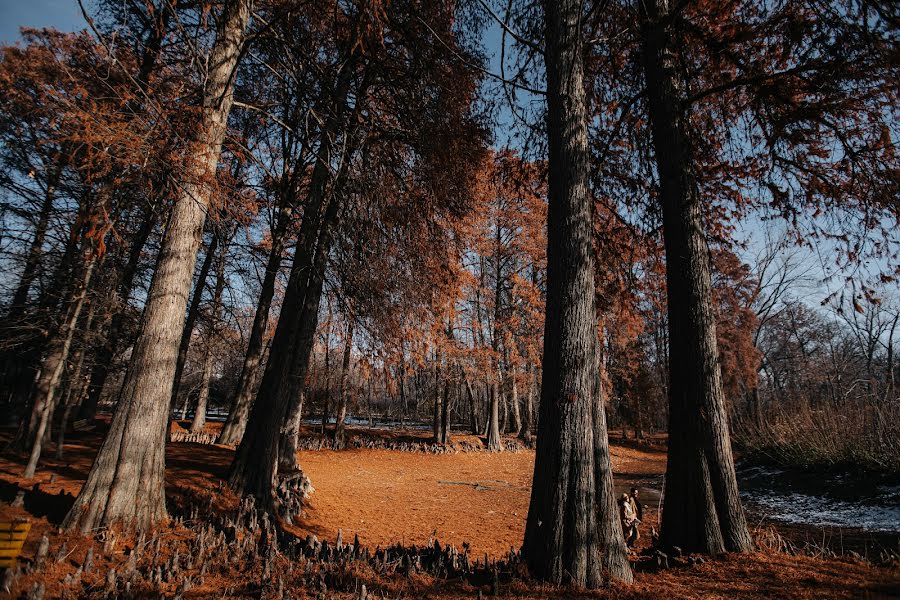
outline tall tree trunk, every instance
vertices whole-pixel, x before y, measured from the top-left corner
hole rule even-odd
[[[238,443],[243,435],[249,414],[264,349],[264,338],[266,330],[277,277],[281,267],[286,235],[291,218],[291,211],[283,210],[279,213],[277,225],[272,233],[272,245],[268,259],[246,353],[233,400],[228,415],[218,439],[218,443],[233,445]]]
[[[164,490],[164,448],[177,352],[185,316],[186,301],[201,239],[211,190],[207,181],[214,177],[231,107],[234,76],[250,16],[251,0],[230,0],[225,6],[209,62],[210,68],[205,83],[200,121],[190,137],[196,152],[187,166],[188,173],[175,201],[160,252],[160,258],[149,290],[140,333],[134,345],[130,367],[108,432],[79,495],[62,525],[67,528],[78,528],[84,532],[117,522],[145,531],[166,518]]]
[[[439,443],[445,445],[449,444],[451,440],[450,431],[450,409],[449,405],[450,387],[449,379],[444,383],[443,394],[441,404],[440,434]]]
[[[440,377],[441,379],[440,358],[436,351],[435,356],[434,381],[432,411],[432,419],[433,439],[435,443],[439,443],[441,438],[440,404],[441,392]]]
[[[500,389],[497,374],[490,385],[490,397],[487,424],[486,443],[487,449],[491,451],[502,451],[500,431],[500,417],[499,413],[500,397]]]
[[[280,461],[279,442],[288,417],[287,413],[291,399],[296,397],[305,381],[317,326],[326,259],[338,221],[340,202],[335,191],[339,186],[335,182],[330,199],[325,202],[334,142],[342,126],[353,65],[348,60],[339,75],[335,94],[336,108],[323,129],[310,184],[309,200],[305,208],[295,250],[295,255],[279,321],[273,338],[271,351],[256,399],[251,410],[245,434],[237,450],[229,478],[232,488],[256,499],[267,510],[275,509],[274,489]],[[347,155],[341,166],[346,168]]]
[[[63,458],[64,449],[65,433],[72,410],[80,403],[87,389],[88,379],[83,373],[83,369],[90,341],[94,333],[94,323],[97,306],[96,299],[87,298],[89,308],[84,320],[83,331],[81,343],[76,352],[73,362],[74,366],[68,380],[67,388],[63,400],[63,411],[59,421],[55,456],[58,460]]]
[[[522,427],[519,433],[519,437],[527,443],[531,443],[533,437],[532,430],[532,425],[534,409],[533,403],[534,387],[534,378],[533,367],[528,365],[527,369],[528,377],[528,388],[524,403],[524,417]]]
[[[126,309],[130,299],[143,250],[157,223],[157,216],[153,208],[147,207],[143,222],[129,250],[129,257],[118,281],[116,304],[112,308],[113,314],[107,317],[109,323],[104,342],[96,354],[88,385],[87,396],[79,407],[78,418],[93,420],[114,360],[118,353],[126,317]]]
[[[347,414],[348,399],[350,394],[349,391],[349,377],[352,342],[354,331],[354,323],[352,315],[347,317],[349,321],[344,342],[344,348],[341,368],[340,381],[338,390],[339,404],[333,438],[336,449],[345,447],[345,421]]]
[[[508,373],[510,381],[510,404],[513,420],[512,418],[515,436],[520,436],[522,429],[522,421],[519,403],[518,391],[515,368],[510,363],[509,373]]]
[[[196,409],[190,428],[191,432],[199,432],[204,430],[206,422],[206,415],[209,396],[210,384],[213,368],[213,358],[212,349],[221,316],[221,305],[225,282],[225,268],[228,248],[234,231],[237,227],[233,227],[219,250],[219,255],[216,266],[216,278],[210,315],[210,322],[208,327],[201,382]]]
[[[547,113],[549,186],[547,294],[540,415],[532,490],[522,553],[531,572],[537,577],[557,583],[568,582],[593,589],[601,586],[607,577],[631,582],[632,575],[616,509],[604,411],[600,387],[595,301],[592,199],[588,192],[587,106],[583,82],[582,2],[575,0],[545,0],[545,61],[547,72]]]
[[[92,251],[83,266],[81,279],[72,291],[72,296],[68,303],[65,316],[54,334],[49,340],[47,353],[41,365],[40,376],[36,384],[34,398],[32,402],[39,412],[39,420],[33,439],[29,460],[23,474],[25,478],[33,477],[42,452],[43,442],[58,399],[59,385],[66,365],[79,318],[86,299],[88,290],[97,259]]]
[[[199,315],[202,298],[219,242],[219,233],[214,231],[195,284],[191,301],[189,306],[180,341],[176,363],[172,390],[171,405],[172,409],[176,406],[182,377],[187,358],[194,326]]]
[[[672,21],[667,0],[653,0],[641,4],[644,11],[644,55],[651,125],[660,185],[667,267],[669,346],[669,445],[661,535],[662,544],[694,552],[749,551],[752,546],[739,496],[730,442],[717,348],[709,252],[703,226],[699,189],[693,173],[693,152],[683,107],[684,83],[678,73],[669,29]]]
[[[275,509],[273,492],[279,464],[279,440],[288,417],[287,410],[291,400],[297,394],[307,374],[315,333],[324,275],[325,249],[320,258],[317,253],[315,261],[300,261],[307,266],[296,277],[308,274],[305,290],[299,290],[299,283],[289,284],[289,290],[302,291],[292,299],[286,295],[282,312],[272,345],[270,359],[248,421],[247,429],[236,454],[229,480],[233,488],[254,497],[268,510]],[[323,223],[325,230],[321,243],[330,246],[333,226],[336,225],[338,199],[332,199]],[[279,337],[279,328],[284,330]]]
[[[476,395],[471,382],[467,374],[463,371],[464,382],[469,403],[470,415],[470,428],[473,435],[479,435],[480,431],[478,405]]]

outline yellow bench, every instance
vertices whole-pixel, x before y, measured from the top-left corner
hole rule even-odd
[[[12,521],[0,521],[0,568],[11,568],[15,566],[17,560],[32,524],[30,521],[20,520],[14,520]]]

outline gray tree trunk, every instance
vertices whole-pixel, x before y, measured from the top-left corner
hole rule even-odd
[[[587,141],[587,109],[583,78],[582,2],[575,0],[545,0],[545,61],[547,72],[547,123],[549,158],[548,254],[547,293],[540,413],[532,490],[522,553],[532,574],[547,581],[597,588],[609,578],[630,582],[632,577],[615,503],[604,410],[599,382],[595,300],[592,198],[588,192],[589,155]]]
[[[47,353],[41,365],[40,376],[36,384],[33,401],[33,405],[38,410],[39,420],[33,439],[29,459],[23,474],[25,478],[33,477],[42,452],[45,435],[57,403],[60,383],[68,359],[78,320],[87,297],[88,290],[97,259],[93,254],[86,260],[82,270],[82,277],[73,290],[71,298],[67,304],[66,313],[61,323],[49,341]]]
[[[684,84],[678,71],[669,29],[672,21],[667,0],[652,0],[643,4],[644,55],[652,134],[659,177],[667,264],[668,317],[670,346],[669,359],[669,446],[661,534],[661,543],[693,552],[750,551],[752,545],[738,491],[719,365],[712,294],[710,259],[703,224],[699,190],[693,171],[693,151],[683,107]]]
[[[209,63],[210,67],[203,92],[200,122],[189,137],[195,143],[196,153],[186,167],[187,173],[176,198],[163,240],[158,263],[148,294],[140,333],[135,343],[125,383],[108,432],[79,495],[62,525],[68,529],[79,529],[83,532],[118,522],[145,532],[167,517],[164,492],[165,446],[170,402],[178,348],[184,323],[186,304],[211,192],[208,180],[214,177],[232,103],[233,81],[250,16],[251,0],[229,0],[223,12]]]
[[[201,383],[195,413],[190,428],[191,432],[199,432],[204,430],[206,423],[206,417],[210,386],[213,368],[213,355],[212,351],[221,314],[221,305],[225,282],[225,268],[228,247],[231,240],[231,234],[219,250],[219,255],[216,267],[216,281],[214,289],[205,349]]]
[[[172,389],[171,408],[176,407],[183,373],[187,358],[193,331],[200,311],[201,303],[206,284],[217,250],[219,242],[218,232],[213,232],[212,238],[208,247],[195,284],[179,344]],[[186,397],[185,406],[189,403]]]
[[[288,225],[291,219],[289,211],[281,210],[275,229],[272,233],[272,243],[255,315],[243,364],[236,391],[227,419],[219,436],[218,443],[233,445],[238,443],[242,438],[246,425],[265,347],[264,338],[275,288],[275,284],[281,265]]]
[[[350,364],[354,325],[353,317],[348,315],[349,322],[346,333],[338,392],[339,401],[333,438],[334,442],[336,448],[343,448],[346,442],[345,427],[345,420],[347,415],[348,401],[350,395],[349,386]]]

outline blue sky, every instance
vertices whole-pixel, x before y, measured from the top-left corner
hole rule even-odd
[[[53,27],[63,31],[73,31],[87,27],[76,0],[0,0],[0,42],[5,43],[15,42],[20,38],[19,33],[20,27]]]

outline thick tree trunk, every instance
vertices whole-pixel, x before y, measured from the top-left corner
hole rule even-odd
[[[339,405],[336,417],[336,421],[333,438],[334,444],[336,448],[343,448],[345,444],[345,421],[347,414],[348,400],[350,395],[349,388],[350,361],[351,355],[352,342],[354,331],[354,324],[352,316],[348,316],[349,322],[345,337],[338,394],[339,400]]]
[[[181,381],[189,350],[192,335],[197,318],[199,314],[203,295],[219,242],[218,232],[214,232],[196,281],[180,340],[172,388],[171,407],[174,408],[177,404]]]
[[[302,414],[306,392],[304,388],[290,403],[285,421],[280,434],[278,472],[290,472],[297,469],[297,457],[300,426],[302,422]]]
[[[654,0],[645,4],[644,55],[651,124],[660,186],[667,265],[669,348],[669,447],[661,535],[662,544],[693,552],[749,551],[752,546],[738,492],[718,356],[712,295],[710,260],[703,224],[699,190],[693,172],[693,152],[682,102],[684,85],[678,72],[668,29],[671,21],[667,0]]]
[[[548,248],[547,294],[540,415],[532,490],[522,553],[532,575],[557,583],[568,582],[590,588],[600,587],[608,577],[631,582],[632,576],[616,510],[603,402],[600,392],[595,301],[592,199],[588,192],[587,106],[583,83],[581,5],[578,0],[545,1],[545,60],[547,71],[547,119],[549,162]]]
[[[86,260],[82,270],[82,277],[73,290],[71,298],[67,304],[66,315],[56,331],[49,341],[47,353],[41,365],[40,376],[36,384],[34,397],[32,403],[38,410],[39,417],[37,427],[32,440],[32,446],[29,459],[23,474],[25,478],[33,477],[42,452],[44,438],[58,400],[59,385],[66,365],[79,318],[86,299],[88,290],[97,260],[93,253]]]
[[[163,240],[158,263],[148,295],[140,333],[134,345],[130,367],[108,432],[79,495],[62,525],[66,528],[77,528],[84,532],[117,522],[144,531],[166,518],[164,490],[164,449],[177,352],[185,316],[185,309],[211,191],[208,181],[215,173],[231,107],[234,75],[250,16],[250,0],[231,0],[226,4],[209,63],[210,69],[205,83],[202,117],[191,137],[197,152],[187,166],[187,176],[180,187]]]
[[[256,311],[242,368],[235,394],[227,419],[219,436],[218,443],[236,445],[242,438],[248,418],[265,346],[264,340],[277,277],[280,270],[286,235],[291,218],[290,211],[281,210],[275,229],[272,233],[272,246],[268,259]]]

